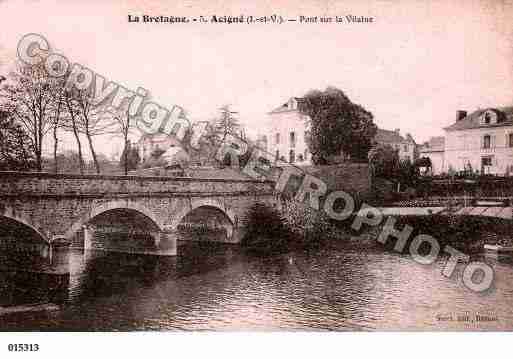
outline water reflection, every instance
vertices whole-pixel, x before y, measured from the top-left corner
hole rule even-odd
[[[465,288],[457,278],[447,279],[441,275],[444,261],[428,266],[422,266],[401,255],[379,252],[365,252],[343,247],[259,257],[247,255],[236,246],[198,242],[187,242],[179,247],[179,256],[172,257],[75,250],[70,253],[71,275],[61,276],[16,272],[1,272],[1,306],[31,303],[58,303],[58,309],[42,311],[0,314],[3,330],[277,330],[477,330],[512,329],[513,269],[512,264],[492,260],[497,279],[494,289],[486,295],[479,295]],[[472,317],[479,313],[488,313],[497,317],[495,321],[474,323],[456,320],[465,313]]]

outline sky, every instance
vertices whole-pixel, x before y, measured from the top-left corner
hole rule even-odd
[[[0,0],[0,74],[7,72],[15,59],[17,43],[25,33],[42,33],[54,49],[111,80],[135,90],[140,86],[150,91],[153,100],[164,106],[181,105],[192,120],[207,120],[215,117],[221,105],[230,104],[252,136],[256,135],[267,119],[267,112],[284,103],[292,96],[301,96],[310,90],[335,86],[343,90],[352,101],[360,104],[373,113],[375,122],[380,128],[391,129],[399,128],[403,134],[409,132],[419,144],[433,136],[443,135],[443,128],[454,122],[456,109],[472,111],[478,108],[513,104],[513,2],[495,1],[331,1],[315,0],[232,1],[228,0],[167,2],[163,1],[30,1]],[[276,14],[289,18],[300,16],[373,16],[375,22],[368,24],[288,22],[284,24],[171,24],[127,23],[128,15],[200,16],[229,15],[261,16]],[[119,152],[122,139],[96,138],[98,149],[109,156]],[[73,148],[73,141],[69,137],[64,144]]]

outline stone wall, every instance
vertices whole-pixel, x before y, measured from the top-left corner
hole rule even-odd
[[[92,195],[119,194],[123,193],[130,194],[172,194],[176,195],[207,194],[220,194],[259,193],[272,191],[272,183],[246,179],[221,179],[166,177],[116,176],[77,175],[38,173],[0,172],[0,195],[55,195],[59,196],[68,195]]]
[[[327,184],[329,192],[340,190],[353,194],[355,194],[360,198],[365,199],[370,195],[371,189],[371,176],[368,164],[352,163],[342,163],[342,164],[322,166],[311,166],[303,167],[304,170],[310,174],[322,180]]]

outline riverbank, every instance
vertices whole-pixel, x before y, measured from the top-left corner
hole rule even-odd
[[[442,249],[448,245],[468,255],[476,255],[484,253],[484,244],[508,246],[513,245],[513,223],[509,220],[504,220],[499,218],[481,217],[460,215],[456,216],[443,214],[435,214],[427,216],[392,216],[396,221],[393,227],[401,232],[407,225],[413,229],[405,244],[401,253],[407,254],[412,240],[419,234],[429,235],[436,239]],[[349,229],[346,238],[352,248],[371,249],[381,248],[387,251],[395,251],[394,247],[397,241],[395,237],[390,236],[384,244],[377,241],[384,228],[386,220],[381,224],[374,227],[366,227],[359,234]],[[423,249],[421,245],[421,254]]]
[[[252,227],[260,230],[252,232],[252,238],[242,243],[247,247],[270,253],[274,251],[280,252],[288,250],[306,249],[336,245],[348,246],[355,249],[383,249],[389,251],[395,251],[396,238],[390,236],[384,244],[378,242],[379,235],[383,230],[388,216],[386,216],[380,225],[372,227],[364,224],[359,232],[351,228],[354,218],[350,218],[345,221],[333,221],[325,214],[298,203],[289,202],[282,205],[282,210],[266,213],[267,219],[255,218]],[[434,213],[429,215],[419,216],[406,214],[390,216],[395,219],[394,228],[400,231],[407,226],[411,227],[411,234],[403,247],[402,253],[407,254],[412,240],[419,234],[429,235],[435,238],[442,248],[448,245],[466,254],[470,255],[483,253],[485,244],[508,246],[513,246],[513,222],[508,219],[481,216],[457,215],[442,213]],[[280,224],[279,231],[272,231],[273,226],[268,225],[273,221]],[[420,251],[429,250],[427,243],[425,248],[421,246]]]

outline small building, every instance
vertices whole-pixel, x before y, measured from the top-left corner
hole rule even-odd
[[[191,158],[189,154],[182,147],[176,147],[172,146],[161,155],[161,159],[166,163],[166,166],[178,166],[181,168],[185,168],[189,167]]]
[[[446,172],[445,161],[445,138],[442,136],[435,137],[431,137],[430,139],[420,146],[418,151],[420,159],[425,158],[429,158],[431,164],[430,175],[438,175],[442,173]]]
[[[378,128],[377,132],[375,136],[374,141],[377,145],[388,145],[399,151],[398,152],[400,160],[406,160],[415,161],[417,157],[417,146],[412,136],[408,133],[403,137],[400,133],[400,129],[396,129],[392,131]]]
[[[159,132],[154,134],[145,134],[141,136],[136,145],[138,150],[141,162],[143,163],[149,159],[155,150],[159,150],[163,152],[167,150],[172,147],[181,147],[180,141],[174,136]]]

